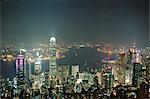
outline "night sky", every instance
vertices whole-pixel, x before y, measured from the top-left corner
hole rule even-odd
[[[145,45],[148,40],[148,17],[149,7],[148,0],[1,0],[1,26],[2,24],[1,31],[1,37],[4,42],[16,42],[33,43],[37,41],[42,42],[48,42],[49,37],[53,34],[55,35],[59,42],[74,42],[79,41],[94,42],[98,42],[102,41],[105,42],[118,43],[123,43],[127,44],[135,41],[139,45]]]

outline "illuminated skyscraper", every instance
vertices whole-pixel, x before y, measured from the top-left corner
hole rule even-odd
[[[49,68],[49,72],[50,76],[56,76],[56,65],[57,67],[56,58],[56,38],[55,37],[51,37],[50,40],[49,48],[50,54]]]
[[[36,61],[35,64],[35,69],[34,67],[35,71],[35,72],[37,75],[40,74],[41,70],[41,62],[40,61]]]
[[[45,81],[44,73],[41,73],[41,63],[38,59],[35,63],[35,68],[34,66],[35,73],[34,78],[33,76],[34,82],[32,85],[32,88],[35,89],[41,89],[42,84],[43,86],[43,81]]]
[[[30,57],[27,62],[28,62],[27,74],[27,78],[30,79],[31,79],[31,74],[32,76],[31,71],[31,67],[32,61],[31,63],[32,59]]]
[[[26,61],[24,55],[21,54],[21,53],[17,56],[16,63],[16,74],[20,74],[18,75],[22,74],[22,76],[26,76]]]
[[[77,66],[72,66],[72,77],[73,75],[76,79],[76,76],[79,71],[79,65],[75,65]]]
[[[132,82],[133,86],[138,86],[138,85],[140,82],[142,74],[142,65],[139,63],[133,63],[133,71]]]

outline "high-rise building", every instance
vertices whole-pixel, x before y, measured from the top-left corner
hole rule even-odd
[[[31,63],[31,59],[30,57],[27,61],[28,64],[27,69],[27,77],[30,81],[31,79],[31,74],[32,76],[31,71],[31,67],[32,61]]]
[[[133,69],[132,58],[133,60],[133,54],[132,50],[129,50],[127,54],[127,61],[125,69],[125,83],[130,84],[132,83]]]
[[[26,76],[26,61],[24,56],[21,52],[17,57],[16,62],[16,74],[22,74],[22,76]]]
[[[34,77],[33,75],[34,83],[32,83],[32,88],[35,89],[40,89],[40,91],[43,84],[43,81],[45,81],[45,77],[44,73],[41,73],[41,63],[38,59],[35,63],[35,68],[34,66],[35,73]]]
[[[65,78],[69,77],[69,66],[67,65],[61,65],[57,66],[57,73],[59,77]]]
[[[139,86],[137,85],[141,82],[139,82],[142,75],[142,67],[140,63],[133,63],[133,70],[132,83],[134,86]]]
[[[55,37],[51,37],[50,40],[49,44],[50,42],[49,47],[50,55],[49,68],[49,72],[50,76],[56,76],[56,65],[57,67],[56,58],[56,38]]]
[[[72,77],[73,75],[76,79],[76,76],[79,71],[79,65],[75,65],[77,66],[72,66]]]
[[[35,63],[35,67],[34,70],[35,68],[35,73],[38,74],[40,74],[41,70],[41,62],[40,61],[36,61]]]

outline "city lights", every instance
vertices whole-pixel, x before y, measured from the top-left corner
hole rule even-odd
[[[150,45],[148,29],[149,13],[149,0],[1,0],[1,20],[0,59],[0,99],[150,99]]]

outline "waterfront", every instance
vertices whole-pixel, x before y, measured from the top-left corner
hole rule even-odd
[[[57,61],[58,65],[77,65],[77,63],[80,67],[81,72],[82,71],[86,71],[88,67],[89,68],[100,68],[102,65],[102,59],[108,58],[108,55],[107,53],[100,52],[98,51],[94,48],[79,48],[81,49],[74,48],[70,48],[68,52],[65,53],[66,58],[58,59]],[[16,64],[15,60],[13,61],[0,61],[1,63],[0,67],[1,69],[1,73],[2,77],[6,79],[6,78],[10,78],[12,80],[15,75],[16,75],[15,72]],[[41,72],[47,71],[46,70],[48,69],[49,61],[50,60],[44,60],[42,61],[41,62],[42,69]],[[110,58],[115,59],[116,59],[116,55],[114,53],[113,55],[109,56]],[[34,72],[34,63],[32,63],[32,75]]]
[[[3,99],[119,99],[150,99],[150,42],[148,38],[148,28],[147,23],[149,20],[149,0],[74,0],[1,0],[1,14],[2,22],[0,46],[0,97]]]

